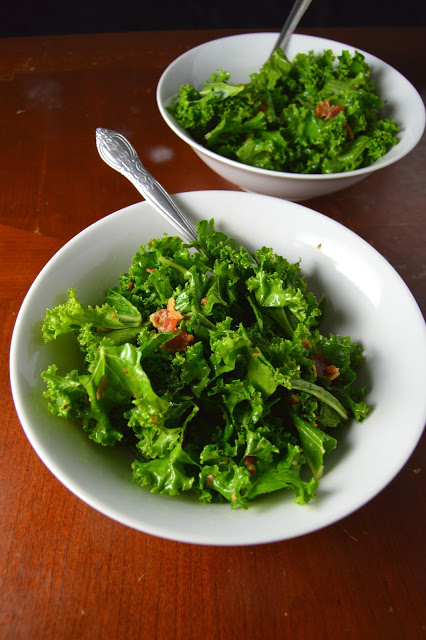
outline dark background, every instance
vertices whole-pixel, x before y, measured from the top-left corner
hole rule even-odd
[[[109,0],[69,0],[65,2],[58,0],[20,1],[2,0],[0,10],[0,37],[79,33],[184,29],[229,28],[275,29],[280,30],[294,0],[173,0],[117,0],[113,3]],[[313,0],[298,27],[371,26],[426,26],[426,0]]]

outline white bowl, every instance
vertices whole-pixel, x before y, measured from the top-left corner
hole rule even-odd
[[[348,229],[334,221],[301,205],[256,194],[228,191],[202,191],[179,194],[176,199],[192,220],[215,217],[217,228],[235,237],[252,250],[265,244],[294,262],[301,258],[302,270],[316,293],[324,292],[328,300],[329,328],[362,343],[365,349],[368,384],[371,389],[367,399],[374,411],[360,424],[350,423],[335,452],[329,457],[316,499],[306,506],[295,505],[292,495],[279,492],[252,504],[248,510],[232,510],[228,504],[203,504],[186,496],[172,497],[156,494],[131,482],[130,458],[118,450],[94,444],[80,428],[50,414],[42,394],[45,388],[40,373],[51,363],[57,363],[60,371],[67,371],[79,362],[74,344],[65,337],[45,345],[40,335],[46,309],[65,301],[68,287],[75,287],[83,304],[100,303],[106,288],[117,284],[118,275],[126,271],[136,250],[150,239],[175,230],[144,201],[105,217],[74,237],[45,266],[32,285],[19,312],[13,334],[10,355],[11,386],[19,419],[35,451],[56,477],[77,496],[102,513],[128,526],[153,535],[184,542],[214,545],[239,545],[272,542],[307,534],[343,518],[369,501],[391,481],[408,459],[421,435],[426,414],[424,389],[426,350],[423,318],[409,290],[395,271],[377,251]],[[262,225],[258,224],[259,211],[262,215]]]
[[[249,74],[258,71],[271,52],[278,35],[274,33],[255,33],[226,37],[205,43],[184,53],[169,65],[163,73],[157,86],[157,102],[160,112],[168,126],[185,142],[190,145],[197,155],[214,171],[227,180],[245,190],[283,198],[295,201],[300,201],[338,191],[359,181],[374,172],[398,161],[411,151],[421,138],[425,127],[425,109],[421,97],[408,80],[392,67],[379,59],[361,50],[370,66],[372,78],[385,105],[386,117],[393,118],[400,127],[399,142],[371,166],[344,173],[306,175],[260,169],[225,158],[199,144],[179,126],[167,108],[183,84],[189,84],[200,89],[211,74],[219,68],[231,73],[231,82],[249,82]],[[287,54],[290,60],[299,52],[313,51],[317,54],[329,48],[338,56],[343,49],[355,53],[355,47],[323,38],[296,34],[290,39]]]

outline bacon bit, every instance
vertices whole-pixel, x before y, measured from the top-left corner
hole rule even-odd
[[[175,299],[171,297],[168,301],[167,308],[159,310],[150,315],[150,319],[155,328],[162,333],[176,333],[180,330],[177,327],[178,323],[182,320],[183,316],[180,312],[175,309]],[[163,349],[170,353],[174,353],[187,350],[185,349],[194,341],[194,336],[185,331],[182,330],[172,339],[162,345]]]
[[[123,368],[122,371],[124,374],[128,375],[128,373],[129,373],[127,368]]]
[[[175,309],[175,299],[172,297],[168,299],[167,307],[167,311],[171,314],[173,314],[180,319],[183,317],[181,313]]]
[[[131,290],[133,290],[134,286],[134,281],[129,281],[128,285],[128,289]]]
[[[288,397],[287,395],[286,402],[287,404],[292,405],[299,404],[299,399],[297,396],[289,395]]]
[[[251,476],[255,475],[257,470],[254,464],[254,460],[253,456],[246,456],[244,460],[244,463]]]
[[[154,415],[150,416],[150,420],[153,424],[154,423],[158,421],[158,416]]]
[[[340,372],[338,368],[333,365],[330,365],[326,367],[326,377],[331,380],[333,380],[339,376]]]
[[[326,372],[326,368],[329,364],[327,360],[323,354],[322,353],[318,353],[313,356],[314,366],[315,375],[320,376],[325,376]]]
[[[206,486],[209,487],[212,485],[213,481],[215,476],[213,474],[209,474],[206,478]]]
[[[322,248],[322,244],[320,242],[317,246],[318,249],[321,249]]]
[[[348,136],[349,140],[353,140],[354,139],[354,135],[350,126],[346,121],[345,126]]]
[[[316,106],[316,116],[325,120],[330,120],[340,113],[344,108],[344,106],[332,105],[331,106],[328,98],[317,105]]]
[[[177,331],[177,324],[183,317],[181,313],[175,309],[175,302],[174,298],[170,298],[167,305],[167,309],[162,309],[150,315],[150,319],[155,328],[160,332],[173,332]]]
[[[232,503],[233,502],[235,502],[237,498],[236,496],[236,492],[234,491],[231,496]]]
[[[175,353],[185,351],[189,345],[193,342],[194,336],[183,330],[179,333],[172,339],[162,345],[162,348],[169,353]]]
[[[179,320],[183,317],[181,313],[175,309],[175,300],[172,296],[168,301],[167,306],[167,310],[169,314],[174,316],[175,317]]]
[[[257,115],[260,112],[266,112],[267,110],[267,106],[262,103],[257,108],[253,113],[253,116]]]
[[[201,304],[203,305],[207,304],[208,300],[208,298],[207,297],[203,297],[201,300]]]
[[[116,317],[117,319],[118,315],[116,312],[112,312],[111,314],[111,318],[115,319]]]
[[[303,347],[306,349],[308,349],[310,347],[310,343],[308,339],[304,338],[301,342]]]
[[[146,272],[148,272],[148,273],[156,271],[156,269],[154,268],[148,268],[150,267],[146,268]]]
[[[313,356],[314,363],[314,367],[316,375],[325,377],[329,379],[329,380],[333,380],[339,376],[340,372],[338,368],[330,364],[326,358],[322,353],[318,353]]]
[[[175,331],[176,329],[177,320],[170,317],[166,309],[161,309],[150,315],[150,320],[156,329],[160,332]]]
[[[259,358],[259,354],[258,352],[254,352],[252,355],[252,357]]]

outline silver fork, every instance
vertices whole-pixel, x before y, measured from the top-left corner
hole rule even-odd
[[[151,203],[157,210],[164,217],[174,226],[187,241],[198,240],[198,235],[193,225],[159,182],[149,173],[140,160],[133,146],[123,135],[115,131],[102,128],[96,128],[96,142],[98,151],[101,157],[108,165],[122,174],[132,183],[145,199]]]

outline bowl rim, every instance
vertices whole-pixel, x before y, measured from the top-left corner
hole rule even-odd
[[[373,172],[391,165],[398,161],[414,149],[422,137],[426,124],[426,109],[420,95],[415,87],[403,74],[383,60],[359,48],[335,40],[307,34],[296,33],[291,37],[297,39],[301,37],[317,42],[332,43],[340,47],[355,50],[389,69],[403,81],[412,92],[421,116],[421,124],[410,142],[402,153],[388,157],[390,150],[371,165],[350,171],[328,174],[304,174],[278,171],[261,168],[239,162],[221,155],[205,147],[192,138],[177,122],[173,116],[169,113],[162,97],[166,82],[177,66],[185,59],[210,44],[241,38],[255,38],[261,36],[270,36],[276,39],[279,32],[257,32],[229,35],[204,42],[186,51],[173,60],[163,71],[157,84],[156,95],[157,106],[166,124],[173,130],[175,134],[190,146],[196,153],[207,156],[215,161],[241,171],[245,171],[261,176],[305,181],[310,180],[315,181],[343,180],[349,178],[361,178]]]

